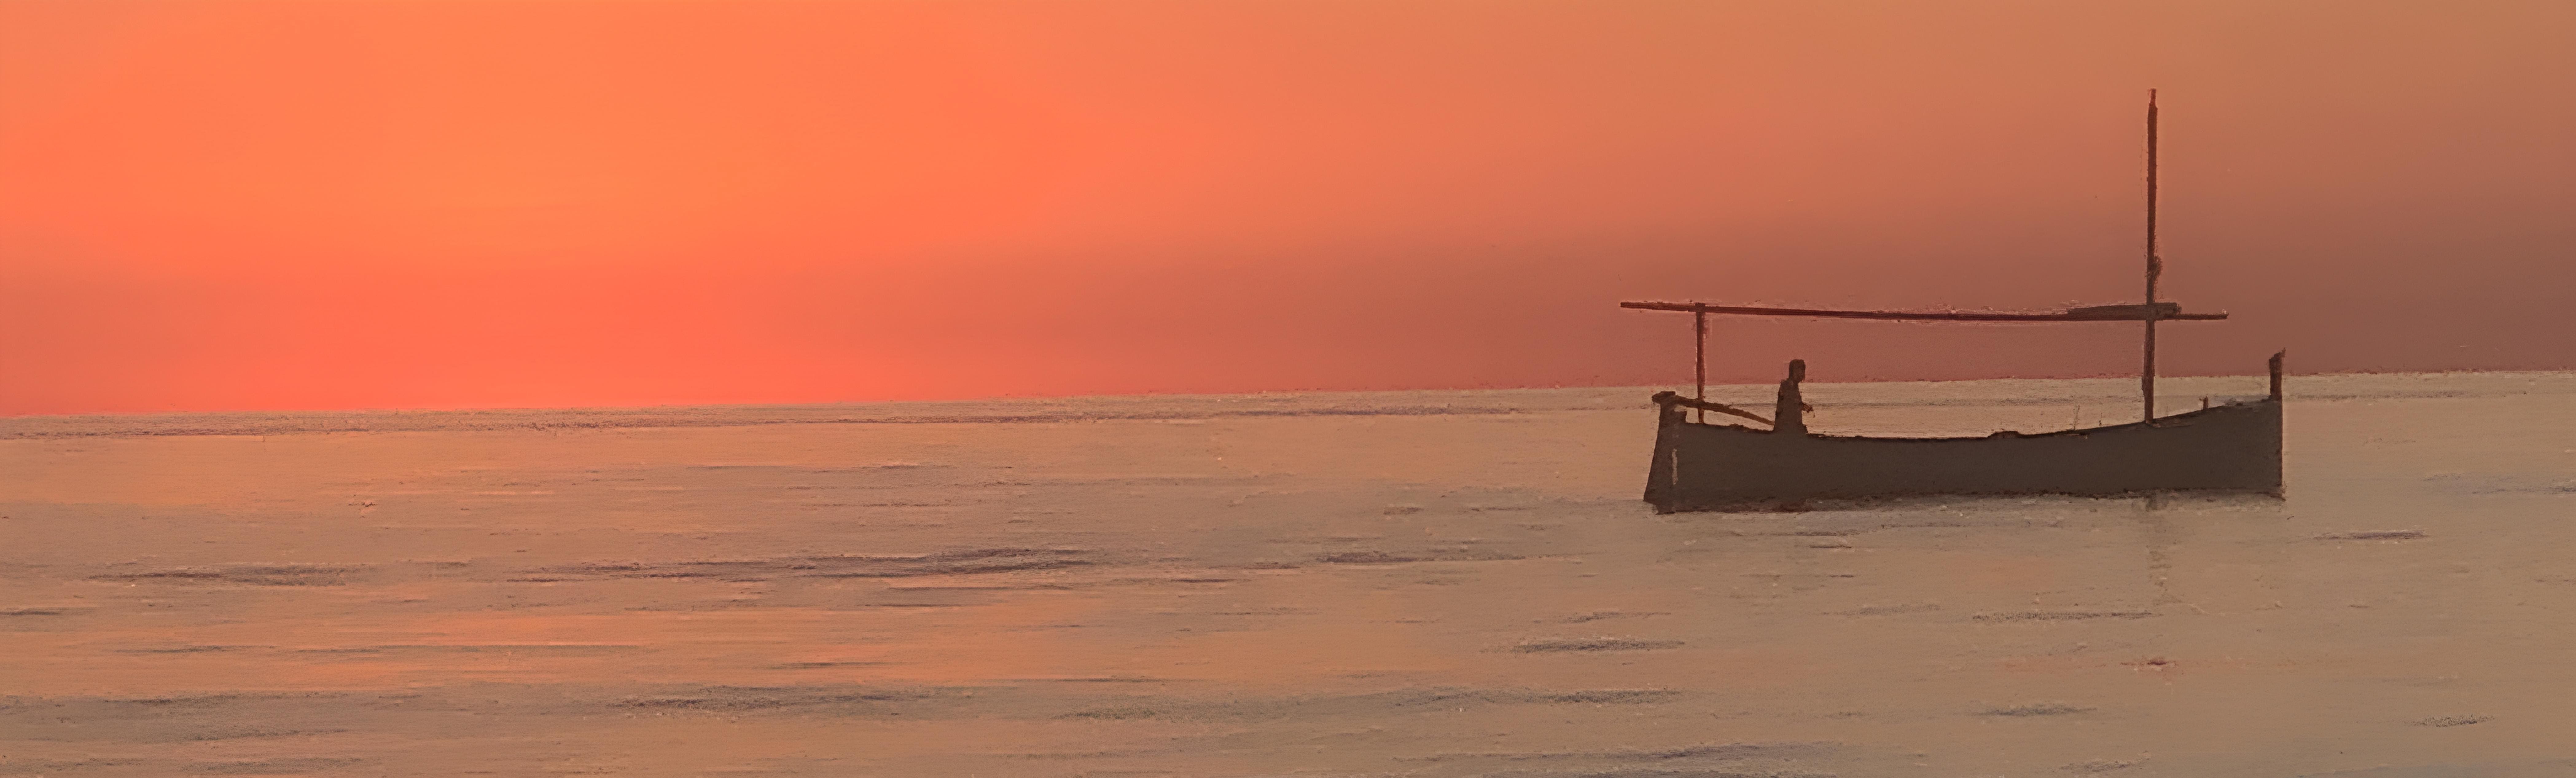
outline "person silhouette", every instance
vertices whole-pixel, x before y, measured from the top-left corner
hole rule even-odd
[[[1803,414],[1808,408],[1802,399],[1800,388],[1805,372],[1805,362],[1801,359],[1791,360],[1788,366],[1788,377],[1780,383],[1775,409],[1774,432],[1803,435],[1807,432]]]

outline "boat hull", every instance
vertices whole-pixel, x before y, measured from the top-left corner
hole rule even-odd
[[[2007,432],[1981,438],[1883,438],[1781,433],[1738,426],[1689,422],[1680,406],[1662,404],[1646,499],[1660,511],[1777,509],[1818,501],[1873,500],[1936,495],[2055,495],[2104,496],[2162,492],[2281,493],[2282,418],[2279,398],[2264,398],[2131,424],[2028,435]]]

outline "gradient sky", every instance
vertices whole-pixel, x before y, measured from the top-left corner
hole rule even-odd
[[[1054,394],[1687,383],[1687,317],[1616,310],[1622,298],[1832,306],[2026,308],[2133,301],[2140,292],[2143,96],[2163,89],[2166,292],[2192,309],[2232,311],[2232,322],[2168,324],[2163,360],[2173,374],[2253,373],[2279,347],[2296,371],[2564,369],[2576,358],[2576,2],[1415,2],[1308,0],[957,2],[48,2],[0,1],[0,414],[181,410],[761,403]],[[1975,326],[1721,319],[1714,329],[1716,379],[1775,381],[1783,359],[1807,357],[1814,380],[2113,375],[2135,370],[2136,325]]]

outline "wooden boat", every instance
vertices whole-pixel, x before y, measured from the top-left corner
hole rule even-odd
[[[2147,262],[2145,303],[2026,313],[1955,311],[1921,312],[1781,308],[1660,302],[1622,302],[1624,308],[1694,313],[1697,336],[1698,394],[1687,399],[1672,391],[1655,394],[1659,424],[1644,498],[1661,512],[1795,507],[1815,501],[1873,500],[1916,496],[2046,494],[2105,496],[2163,492],[2281,493],[2282,353],[2270,358],[2270,395],[2163,417],[2155,416],[2155,327],[2159,321],[2225,320],[2225,313],[2184,313],[2179,305],[2155,299],[2162,263],[2156,252],[2156,109],[2151,91],[2148,113]],[[1706,321],[1711,314],[2003,323],[2138,321],[2146,327],[2141,385],[2145,410],[2141,422],[2034,434],[2003,432],[1975,438],[1894,438],[1811,434],[1804,423],[1803,361],[1792,361],[1770,417],[1705,399]],[[1761,423],[1770,429],[1705,422],[1710,412]]]
[[[1795,379],[1783,382],[1780,422],[1770,430],[1690,421],[1688,409],[1740,410],[1667,392],[1657,394],[1658,430],[1644,498],[1661,512],[1797,507],[1814,501],[1867,500],[1929,495],[2049,494],[2107,496],[2162,492],[2232,492],[2278,494],[2283,486],[2281,463],[2282,417],[2276,354],[2272,395],[2134,423],[2033,434],[2006,432],[1968,438],[1900,438],[1822,435],[1807,432],[1797,420],[1804,407],[1796,398]]]

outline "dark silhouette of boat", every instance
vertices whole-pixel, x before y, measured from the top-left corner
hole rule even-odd
[[[2155,329],[2158,321],[2222,320],[2225,313],[2184,313],[2179,305],[2155,299],[2162,263],[2156,252],[2156,107],[2151,91],[2147,117],[2147,234],[2145,303],[2026,313],[1959,311],[1919,312],[1782,308],[1659,302],[1622,302],[1624,308],[1693,313],[1697,336],[1698,394],[1687,398],[1670,391],[1656,394],[1658,429],[1644,498],[1659,511],[1770,509],[1804,506],[1813,501],[1862,501],[1921,496],[2044,494],[2110,496],[2168,492],[2282,493],[2282,353],[2270,358],[2270,395],[2163,417],[2155,416]],[[1770,417],[1705,399],[1707,317],[1712,314],[1999,323],[2135,321],[2144,323],[2143,419],[2135,423],[2032,434],[2005,432],[1970,438],[1894,438],[1811,434],[1804,423],[1804,361],[1792,361]],[[1769,429],[1705,422],[1710,412],[1761,423]]]

